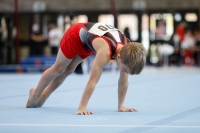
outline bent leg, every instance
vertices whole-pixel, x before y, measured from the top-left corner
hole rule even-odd
[[[56,90],[64,81],[71,73],[73,73],[78,64],[83,60],[77,55],[66,68],[64,73],[59,76],[52,81],[46,88],[43,92],[41,98],[40,96],[40,100],[37,102],[36,107],[41,107],[49,96],[50,96],[52,92]]]
[[[28,108],[37,106],[36,105],[36,104],[38,101],[43,91],[51,82],[53,80],[64,72],[66,67],[69,65],[72,60],[73,59],[67,59],[64,55],[61,50],[59,50],[57,56],[55,63],[48,69],[43,73],[36,88],[37,89],[31,89],[30,92],[28,100],[26,106]]]

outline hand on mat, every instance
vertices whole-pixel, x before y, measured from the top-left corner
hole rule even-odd
[[[137,112],[139,111],[133,108],[128,108],[124,106],[120,106],[119,108],[118,106],[118,111],[121,112]]]
[[[94,113],[92,111],[84,110],[86,109],[82,110],[78,110],[75,114],[78,115],[90,115]]]

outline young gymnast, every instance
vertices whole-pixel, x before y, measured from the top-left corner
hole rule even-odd
[[[94,90],[96,85],[100,78],[102,73],[102,70],[106,64],[108,64],[110,60],[115,60],[120,70],[120,74],[118,82],[118,111],[123,112],[136,112],[137,110],[133,108],[129,108],[124,106],[124,102],[126,94],[128,87],[128,75],[139,74],[144,67],[146,59],[146,53],[145,49],[142,44],[135,42],[131,42],[116,28],[110,25],[101,23],[91,23],[80,23],[72,25],[67,31],[64,35],[60,43],[60,49],[59,49],[55,63],[48,69],[43,73],[36,88],[31,88],[29,93],[29,97],[27,102],[26,107],[29,108],[41,107],[54,90],[58,88],[69,75],[73,73],[77,65],[93,53],[96,53],[95,58],[93,62],[89,80],[88,81],[83,94],[77,111],[75,114],[82,115],[89,115],[94,113],[86,109],[89,100]]]

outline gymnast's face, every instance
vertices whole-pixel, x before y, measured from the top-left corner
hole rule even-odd
[[[131,73],[128,71],[130,71],[128,67],[124,64],[123,64],[121,60],[120,55],[119,56],[118,54],[117,59],[116,61],[118,66],[120,70],[120,72],[124,72],[128,74]]]

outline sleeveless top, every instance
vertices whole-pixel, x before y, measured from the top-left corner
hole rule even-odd
[[[110,25],[102,23],[87,23],[83,25],[80,30],[79,33],[80,38],[86,48],[94,52],[95,52],[95,50],[92,45],[92,42],[95,38],[100,37],[104,39],[106,41],[110,48],[110,58],[113,59],[112,57],[115,53],[117,49],[117,45],[120,44],[125,45],[125,44],[130,42],[131,41],[116,28]]]

